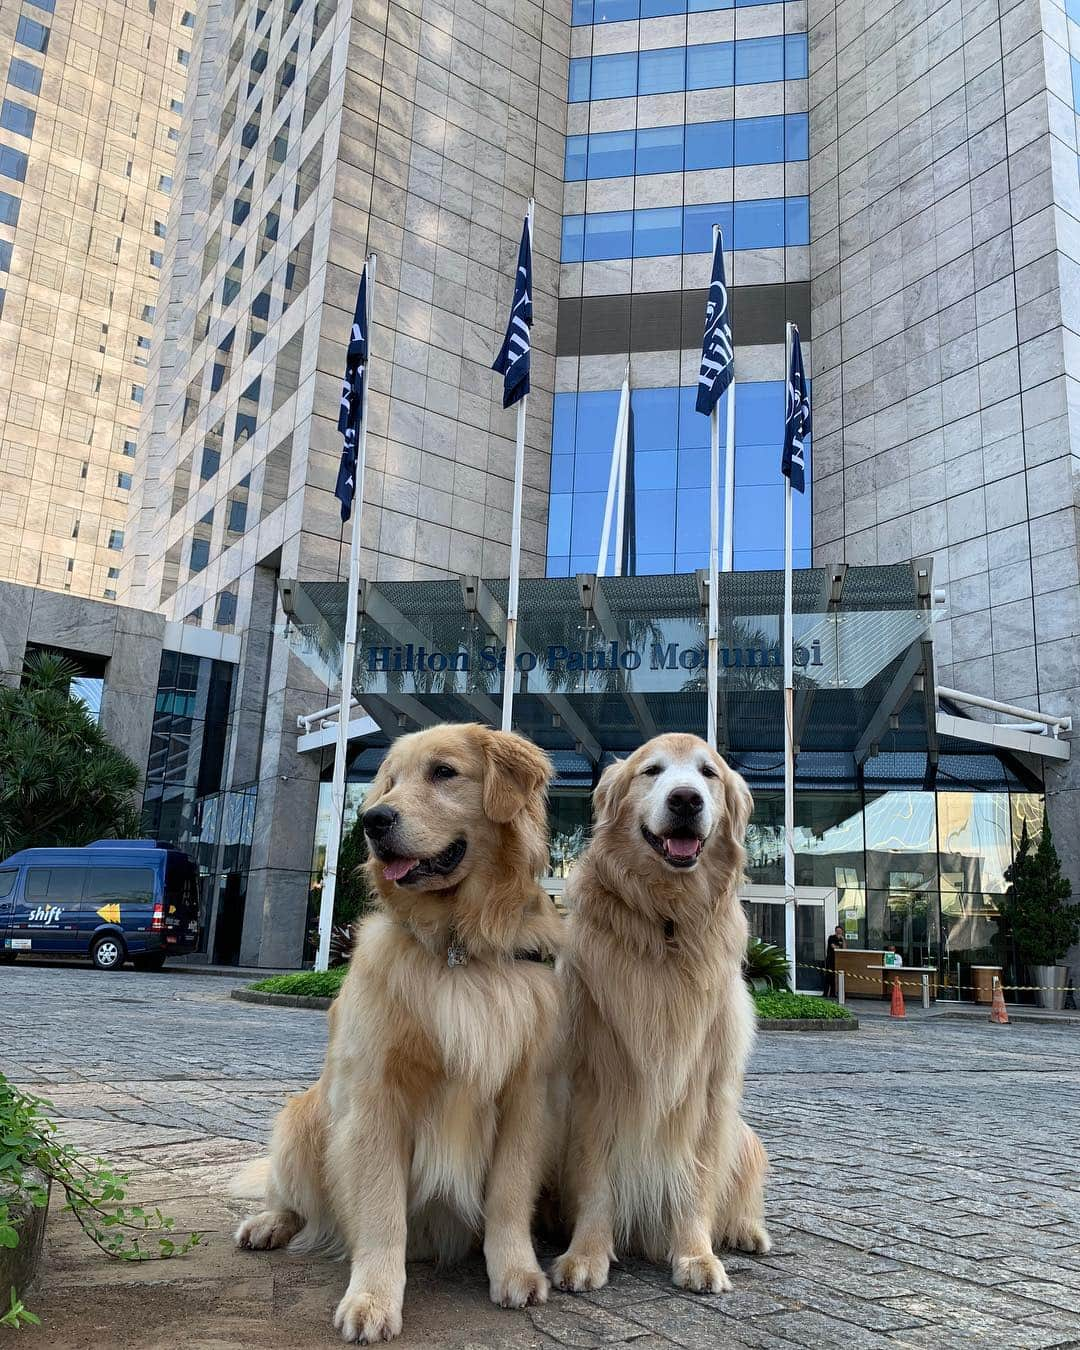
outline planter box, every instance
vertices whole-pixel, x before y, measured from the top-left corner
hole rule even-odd
[[[48,1206],[38,1208],[25,1198],[11,1202],[9,1190],[4,1196],[11,1206],[10,1214],[19,1239],[15,1248],[0,1247],[0,1303],[5,1310],[8,1306],[12,1286],[22,1296],[34,1281],[40,1264]],[[28,1176],[36,1183],[46,1185],[46,1178],[34,1169],[28,1169]]]

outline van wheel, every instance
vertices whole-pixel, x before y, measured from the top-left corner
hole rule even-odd
[[[163,968],[166,958],[166,953],[156,952],[157,953],[141,954],[133,957],[133,963],[136,969],[142,971],[159,971]]]
[[[96,968],[100,970],[116,970],[123,966],[126,954],[124,943],[119,937],[110,934],[101,937],[95,942],[91,950],[91,958]]]

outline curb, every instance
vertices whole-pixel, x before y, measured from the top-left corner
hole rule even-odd
[[[309,1010],[327,1010],[334,1000],[324,997],[278,994],[240,988],[230,991],[230,997],[235,1000],[255,1004]],[[776,1019],[758,1020],[758,1031],[805,1031],[809,1032],[854,1031],[859,1027],[858,1019],[852,1017],[848,1019]]]
[[[238,988],[230,991],[230,997],[238,1001],[256,1004],[298,1009],[326,1011],[331,1006],[333,999],[326,997],[279,994]]]
[[[39,1272],[48,1207],[36,1208],[29,1200],[17,1198],[18,1192],[5,1188],[4,1193],[10,1206],[9,1218],[17,1235],[17,1244],[14,1248],[0,1247],[0,1292],[2,1296],[2,1305],[6,1308],[12,1287],[21,1296],[30,1288]],[[47,1179],[35,1168],[26,1168],[26,1178],[36,1184],[47,1185]]]
[[[1043,1014],[1036,1011],[1026,1012],[1007,1007],[1009,1023],[1018,1022],[1045,1025],[1074,1026],[1080,1025],[1080,1013],[1074,1016],[1058,1013]],[[952,1020],[960,1022],[970,1021],[981,1024],[990,1020],[988,1013],[985,1017],[977,1013],[953,1012],[938,1012],[935,1017],[944,1020]]]
[[[757,1019],[757,1032],[830,1032],[834,1031],[849,1032],[857,1031],[859,1027],[859,1020],[853,1016],[845,1019]]]

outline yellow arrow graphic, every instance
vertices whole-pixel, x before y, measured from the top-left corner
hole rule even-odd
[[[121,919],[121,909],[119,903],[105,904],[95,912],[106,922],[120,923]]]

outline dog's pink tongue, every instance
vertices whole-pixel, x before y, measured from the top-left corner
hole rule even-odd
[[[418,859],[410,858],[399,858],[384,866],[384,878],[395,882],[408,874],[417,864]]]
[[[698,840],[693,838],[669,837],[665,841],[666,851],[671,855],[678,858],[688,858],[697,856],[700,845]]]

